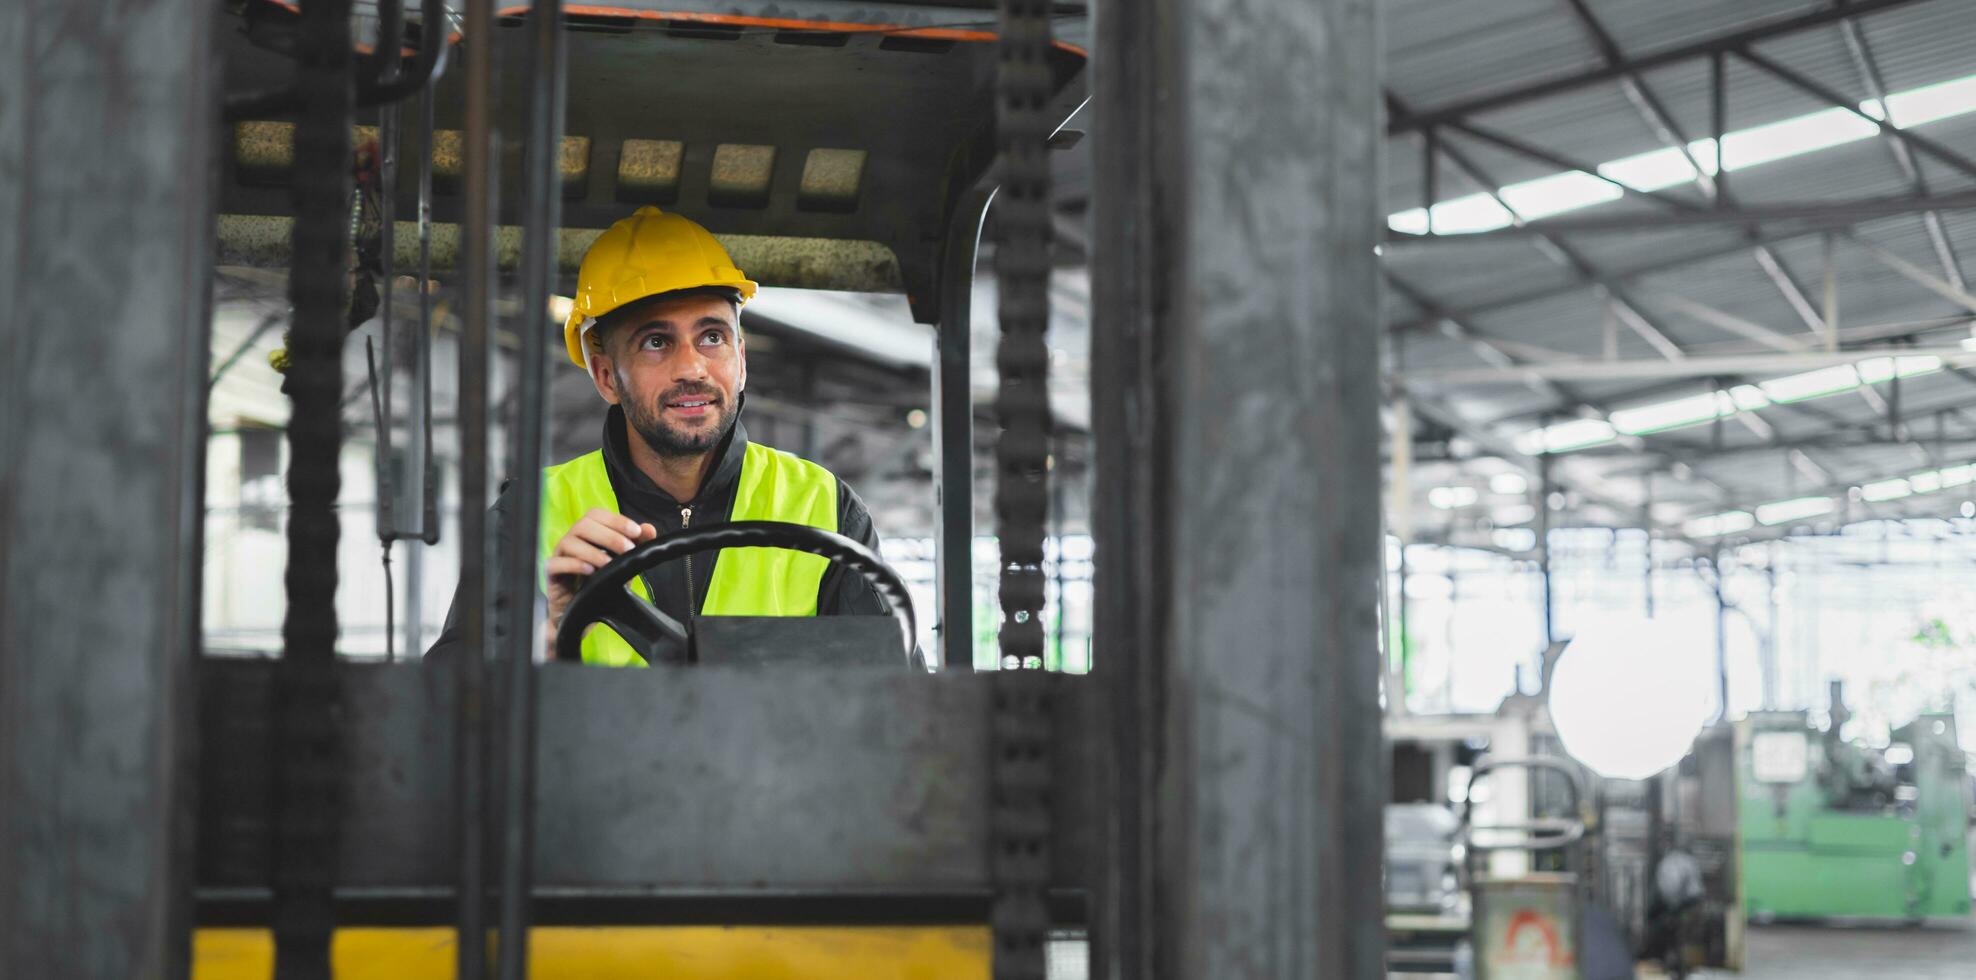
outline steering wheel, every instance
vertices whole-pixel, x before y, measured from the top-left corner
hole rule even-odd
[[[654,539],[621,554],[591,576],[565,612],[557,633],[555,651],[557,660],[579,661],[584,631],[597,622],[612,628],[649,663],[657,663],[666,642],[689,645],[689,631],[683,624],[628,588],[638,575],[665,562],[708,551],[734,547],[772,547],[818,555],[859,573],[888,604],[909,660],[915,648],[916,623],[907,588],[896,572],[868,547],[843,535],[806,525],[768,521],[741,521],[683,529]]]

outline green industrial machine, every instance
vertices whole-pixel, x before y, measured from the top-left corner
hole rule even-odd
[[[1852,917],[1910,920],[1970,914],[1968,843],[1969,797],[1964,760],[1952,715],[1924,715],[1894,732],[1888,749],[1865,748],[1840,737],[1847,714],[1837,684],[1833,687],[1831,724],[1822,731],[1811,726],[1805,712],[1754,712],[1738,730],[1740,826],[1745,911],[1753,919]]]

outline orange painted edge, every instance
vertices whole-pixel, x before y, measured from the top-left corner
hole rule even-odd
[[[902,25],[835,22],[729,14],[689,12],[672,12],[591,4],[565,4],[564,14],[626,17],[638,19],[676,21],[749,27],[847,33],[884,33],[896,36],[967,42],[990,42],[999,39],[994,32],[941,28],[915,28]],[[1053,44],[1060,50],[1088,59],[1088,51],[1078,46],[1058,41]],[[499,9],[497,17],[525,14],[530,8],[523,6],[512,6]]]

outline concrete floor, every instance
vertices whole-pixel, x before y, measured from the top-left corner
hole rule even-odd
[[[1909,928],[1882,926],[1751,926],[1748,938],[1746,970],[1739,974],[1719,972],[1704,974],[1712,980],[1968,980],[1976,975],[1976,920]]]

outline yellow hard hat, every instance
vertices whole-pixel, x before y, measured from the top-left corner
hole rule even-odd
[[[736,267],[723,245],[701,225],[683,216],[644,206],[604,231],[587,250],[580,266],[575,297],[565,324],[565,343],[570,358],[578,367],[588,367],[583,345],[585,332],[600,317],[631,302],[668,292],[705,287],[722,287],[737,290],[743,303],[753,298],[759,286]]]

